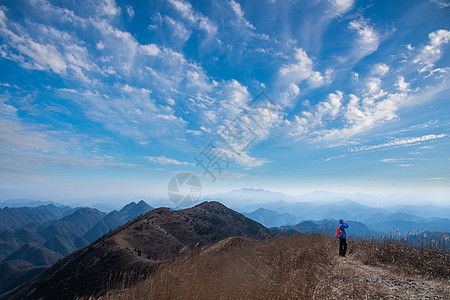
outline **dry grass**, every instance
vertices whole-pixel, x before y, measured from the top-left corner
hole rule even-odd
[[[415,248],[388,237],[379,240],[349,241],[348,259],[337,257],[338,241],[324,234],[293,234],[260,241],[243,238],[227,238],[212,245],[203,247],[181,257],[162,263],[158,269],[144,278],[133,278],[133,274],[123,274],[110,280],[110,287],[122,286],[120,289],[110,289],[101,299],[271,299],[420,299],[424,298],[447,299],[450,294],[450,288],[448,284],[450,263],[448,249],[441,249],[434,247]],[[408,273],[419,277],[408,277]]]
[[[210,247],[206,247],[162,266],[158,271],[145,280],[124,290],[112,292],[101,298],[108,299],[277,299],[312,299],[322,292],[323,286],[319,284],[336,261],[332,251],[335,247],[335,243],[330,239],[321,235],[305,235],[298,234],[288,236],[278,237],[262,242],[239,238],[228,238]]]
[[[379,239],[368,239],[354,242],[353,253],[363,264],[388,266],[396,271],[409,275],[420,275],[430,279],[437,278],[450,280],[450,249],[447,248],[447,243],[437,242],[430,237],[423,239],[418,243],[412,245],[406,238],[398,238],[392,235],[387,235]]]

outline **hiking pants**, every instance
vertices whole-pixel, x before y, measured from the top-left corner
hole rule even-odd
[[[339,253],[340,256],[345,256],[346,254],[347,247],[346,238],[340,238]]]

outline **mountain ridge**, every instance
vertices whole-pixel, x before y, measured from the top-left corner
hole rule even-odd
[[[177,211],[173,211],[168,208],[159,208],[142,215],[102,236],[90,245],[76,251],[62,259],[43,273],[26,284],[0,296],[0,299],[17,299],[21,298],[30,299],[35,298],[50,299],[56,295],[60,296],[71,297],[94,294],[99,292],[105,286],[108,276],[133,270],[136,272],[148,272],[157,267],[160,262],[191,250],[195,248],[221,239],[228,236],[246,236],[252,238],[265,238],[271,235],[270,231],[259,223],[255,222],[217,202],[204,202],[194,207]]]

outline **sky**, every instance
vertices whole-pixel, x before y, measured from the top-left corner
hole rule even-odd
[[[0,200],[12,198],[55,199],[131,199],[135,197],[166,198],[168,183],[175,174],[186,172],[199,177],[204,195],[247,187],[262,188],[294,195],[316,191],[347,193],[404,194],[450,204],[450,98],[450,2],[446,0],[396,1],[315,0],[257,1],[220,0],[216,1],[154,0],[137,1],[91,0],[0,0]]]

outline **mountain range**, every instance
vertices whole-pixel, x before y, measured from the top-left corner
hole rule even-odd
[[[318,222],[330,219],[341,219],[357,221],[364,224],[375,232],[386,233],[399,230],[400,234],[405,234],[411,231],[433,231],[450,232],[450,210],[446,207],[440,207],[439,215],[447,217],[422,217],[430,214],[426,211],[421,211],[412,207],[409,208],[409,213],[402,212],[402,207],[390,208],[376,208],[349,201],[343,201],[335,203],[319,204],[307,202],[293,203],[282,202],[262,204],[265,206],[244,214],[268,227],[275,227],[289,225],[294,225],[307,220]],[[433,207],[430,209],[435,209],[438,207]]]
[[[14,278],[13,283],[0,285],[0,293],[4,292],[23,282],[32,275],[36,275],[55,263],[60,259],[78,249],[82,248],[111,230],[153,209],[153,208],[143,201],[138,203],[132,202],[125,206],[119,211],[113,211],[107,214],[96,209],[86,207],[73,209],[67,206],[57,206],[53,203],[34,207],[7,207],[0,209],[0,262],[0,267],[3,271],[3,276]]]
[[[98,294],[108,288],[108,281],[111,277],[127,274],[135,278],[142,274],[149,274],[165,261],[204,245],[232,236],[240,236],[256,239],[264,239],[271,235],[270,231],[259,223],[255,222],[217,202],[204,202],[194,207],[177,211],[173,211],[167,208],[154,209],[111,231],[89,245],[66,256],[44,272],[27,283],[1,296],[0,299],[67,299]]]
[[[325,192],[317,192],[306,194],[296,197],[263,189],[246,188],[239,190],[234,190],[230,192],[207,196],[208,199],[219,201],[268,227],[276,227],[297,224],[304,221],[312,221],[318,224],[331,219],[345,219],[362,223],[369,229],[365,234],[371,234],[375,232],[383,234],[398,230],[402,235],[412,231],[431,231],[450,232],[450,206],[429,204],[425,205],[399,204],[390,206],[378,207],[363,204],[374,199],[375,195],[365,194],[341,194]],[[346,199],[347,195],[360,200],[358,201]]]
[[[394,232],[400,236],[412,231],[425,231],[423,235],[411,235],[407,238],[413,243],[427,242],[434,233],[439,241],[445,232],[450,232],[450,207],[433,205],[426,206],[400,205],[388,207],[374,207],[349,200],[337,200],[329,202],[291,202],[280,193],[275,193],[265,190],[246,189],[219,195],[224,202],[236,203],[238,197],[256,195],[266,200],[276,196],[277,201],[262,201],[257,204],[257,198],[251,198],[251,203],[247,205],[241,197],[241,209],[235,211],[216,201],[205,202],[185,210],[174,210],[164,207],[155,209],[143,201],[129,203],[120,210],[113,210],[107,214],[94,208],[73,208],[52,203],[33,207],[5,207],[0,210],[0,299],[34,299],[73,298],[101,294],[124,280],[132,282],[141,276],[150,274],[162,264],[176,257],[227,237],[240,236],[255,239],[264,239],[275,234],[284,234],[295,231],[312,233],[317,232],[333,234],[339,218],[345,218],[350,225],[348,233],[353,239],[381,235]],[[242,207],[249,209],[245,213]]]
[[[43,223],[48,221],[57,220],[62,218],[72,213],[74,210],[67,206],[58,207],[53,204],[49,204],[47,205],[43,205],[36,207],[12,207],[14,208],[6,207],[0,209],[0,229],[11,229],[13,230],[34,222],[39,223]]]

